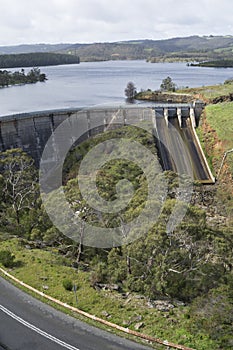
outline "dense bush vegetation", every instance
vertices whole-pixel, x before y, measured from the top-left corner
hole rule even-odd
[[[4,267],[8,268],[12,268],[14,265],[14,260],[15,258],[13,254],[8,250],[1,250],[0,253],[0,263],[2,263]]]
[[[43,81],[47,80],[45,73],[41,73],[39,68],[32,68],[26,75],[24,69],[21,69],[21,71],[9,72],[11,71],[4,70],[0,70],[0,86],[2,87],[11,85],[24,84],[40,82],[45,82]]]
[[[148,233],[130,244],[107,249],[98,249],[82,245],[85,222],[106,227],[113,227],[129,222],[141,212],[147,198],[147,181],[141,169],[133,163],[122,160],[112,161],[103,166],[97,177],[97,185],[100,196],[109,201],[116,199],[116,183],[125,178],[134,184],[134,196],[123,214],[108,214],[92,209],[82,197],[76,177],[81,160],[90,149],[109,138],[125,137],[137,140],[156,154],[153,137],[140,129],[128,127],[104,133],[84,142],[69,153],[64,166],[64,190],[71,207],[83,218],[84,224],[77,233],[78,240],[74,242],[64,236],[53,226],[45,212],[40,200],[36,181],[37,173],[30,158],[20,150],[11,150],[1,153],[0,164],[1,171],[0,184],[0,232],[13,234],[25,239],[40,247],[58,247],[59,251],[69,257],[70,265],[80,270],[89,270],[89,284],[96,288],[100,284],[116,285],[119,291],[136,293],[140,293],[149,300],[168,298],[185,302],[190,308],[190,313],[185,317],[193,319],[190,333],[198,333],[200,328],[214,343],[216,347],[230,349],[231,345],[230,334],[230,323],[232,319],[232,268],[233,231],[232,225],[212,226],[207,223],[204,201],[194,200],[188,207],[186,216],[181,224],[169,235],[166,230],[166,223],[174,207],[176,192],[179,186],[177,175],[171,172],[163,173],[168,183],[168,194],[160,217],[148,231]],[[63,287],[67,290],[72,290],[73,283],[70,279],[63,281]],[[196,183],[194,197],[203,192],[203,186]],[[213,187],[205,192],[211,196]]]
[[[27,53],[23,54],[18,54],[0,55],[0,68],[8,68],[25,67],[29,67],[48,66],[53,65],[72,64],[76,64],[80,62],[79,57],[72,55],[65,54],[49,53]]]
[[[81,61],[119,60],[130,59],[145,59],[151,62],[172,61],[177,61],[200,62],[206,60],[220,59],[227,58],[232,59],[232,52],[233,36],[192,36],[190,37],[176,38],[161,40],[137,40],[108,43],[76,44],[71,46],[64,51],[67,52],[79,55]]]
[[[192,66],[207,67],[225,67],[223,68],[233,67],[233,60],[229,59],[219,59],[217,60],[208,61],[197,63],[198,64],[193,63],[189,64]]]
[[[72,281],[68,280],[70,279],[67,279],[63,280],[63,288],[64,286],[65,290],[70,291],[72,291],[73,287],[73,285]]]

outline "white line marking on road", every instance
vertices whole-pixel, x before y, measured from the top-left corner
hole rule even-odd
[[[30,329],[44,337],[58,344],[67,349],[72,350],[81,350],[77,348],[62,341],[63,340],[58,339],[55,337],[38,328],[24,320],[0,304],[0,310],[9,316],[14,319],[18,322],[22,324],[26,327]]]

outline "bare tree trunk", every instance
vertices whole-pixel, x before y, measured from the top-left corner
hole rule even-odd
[[[126,257],[127,270],[127,274],[131,275],[132,274],[131,267],[131,260],[129,256],[128,257],[128,253]]]
[[[81,256],[83,252],[83,245],[84,229],[85,225],[82,221],[80,232],[80,237],[78,249],[77,254],[76,262],[78,265],[81,259]]]
[[[78,265],[81,259],[82,251],[82,244],[80,241],[77,254],[76,262]]]
[[[16,209],[15,211],[16,213],[16,218],[17,226],[20,226],[20,219],[19,210]]]

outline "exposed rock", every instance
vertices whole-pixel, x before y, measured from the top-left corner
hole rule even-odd
[[[145,296],[137,294],[137,295],[134,296],[135,299],[139,299],[142,300],[146,298]]]
[[[142,316],[141,315],[137,315],[137,316],[130,317],[132,318],[130,319],[131,323],[139,322],[142,321]]]
[[[106,317],[110,317],[110,315],[107,311],[103,310],[101,313],[102,316]]]
[[[44,242],[40,241],[29,241],[25,246],[25,248],[29,250],[32,249],[42,249],[46,248],[46,244]]]
[[[150,300],[147,305],[151,308],[155,308],[160,311],[165,312],[167,312],[175,307],[170,301],[164,300]]]
[[[185,306],[187,305],[182,301],[178,300],[174,300],[173,303],[176,307],[180,307]]]
[[[149,308],[154,308],[154,306],[153,302],[149,301],[148,300],[147,305]]]
[[[233,101],[233,93],[229,93],[228,95],[224,95],[213,98],[211,102],[214,104],[225,102],[229,102]]]
[[[134,328],[136,329],[134,330],[138,330],[144,326],[144,323],[142,322],[138,322],[140,323],[135,324]]]
[[[111,291],[120,291],[120,287],[116,284],[107,284],[97,283],[97,281],[94,285],[95,290],[96,289],[99,289]]]

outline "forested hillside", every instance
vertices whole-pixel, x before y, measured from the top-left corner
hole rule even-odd
[[[70,46],[72,44],[67,44],[69,43],[65,44],[25,44],[10,46],[0,46],[0,54],[18,54],[23,53],[42,52],[55,52],[60,50],[64,50]]]
[[[124,212],[113,214],[103,213],[90,207],[82,197],[78,184],[77,176],[81,160],[89,150],[108,139],[125,137],[132,140],[136,140],[155,154],[156,150],[153,137],[140,129],[132,127],[125,127],[96,136],[78,146],[70,152],[65,162],[63,178],[66,197],[72,208],[83,220],[85,226],[80,226],[75,242],[60,233],[53,225],[46,214],[39,195],[36,170],[30,158],[19,150],[10,150],[1,153],[0,167],[1,171],[0,184],[1,190],[0,227],[2,246],[0,253],[0,260],[5,268],[11,268],[11,272],[39,289],[46,284],[47,293],[72,304],[73,295],[70,291],[75,283],[78,287],[79,307],[101,317],[132,328],[198,349],[232,349],[231,331],[232,315],[232,293],[233,283],[232,268],[233,230],[232,215],[228,216],[233,207],[233,199],[229,192],[221,192],[221,185],[204,186],[195,182],[193,197],[183,221],[172,233],[167,234],[166,225],[176,201],[176,193],[179,187],[179,179],[175,173],[170,172],[164,173],[168,184],[168,193],[161,215],[147,233],[132,243],[117,247],[101,249],[84,246],[82,240],[86,223],[102,227],[115,227],[128,222],[137,217],[144,208],[147,197],[147,180],[141,169],[133,163],[122,160],[108,162],[99,172],[97,178],[97,186],[101,197],[108,201],[114,201],[116,197],[116,184],[125,178],[132,183],[134,188],[134,196]],[[38,273],[35,277],[35,268]],[[58,213],[61,208],[57,207]]]
[[[233,36],[199,36],[195,36],[166,39],[164,40],[138,40],[114,42],[83,44],[78,43],[74,44],[65,44],[51,45],[47,44],[29,45],[23,45],[7,47],[0,47],[0,54],[24,53],[37,52],[50,52],[67,54],[71,54],[75,56],[79,56],[81,61],[117,60],[134,59],[144,59],[150,62],[183,60],[188,62],[195,61],[199,62],[208,60],[213,60],[232,59],[233,41]]]
[[[0,55],[0,68],[6,68],[25,67],[29,67],[48,66],[52,65],[71,64],[75,64],[80,63],[79,57],[67,54],[47,53],[30,53],[26,54],[18,54],[4,55]]]
[[[126,41],[110,43],[78,44],[71,46],[64,51],[79,55],[81,61],[87,61],[119,59],[145,59],[151,62],[164,61],[173,61],[177,60],[192,61],[200,61],[214,59],[232,58],[233,40],[233,36],[205,36],[201,37],[197,36],[190,36],[192,37],[176,38],[161,40],[142,40]]]

